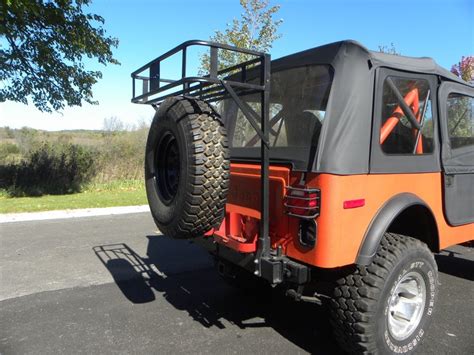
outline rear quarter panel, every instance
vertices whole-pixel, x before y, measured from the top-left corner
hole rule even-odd
[[[418,173],[416,174],[380,174],[343,176],[327,174],[309,174],[307,182],[308,186],[321,188],[321,213],[317,219],[318,229],[317,246],[313,249],[306,249],[298,244],[297,238],[292,238],[286,246],[286,254],[290,257],[315,266],[326,268],[331,268],[354,263],[365,234],[372,220],[387,200],[403,192],[413,193],[425,202],[432,211],[437,222],[438,233],[440,238],[439,243],[441,249],[473,239],[474,235],[474,224],[452,227],[447,224],[443,213],[442,182],[441,173]],[[365,205],[359,208],[343,209],[343,201],[353,199],[365,199]],[[297,233],[297,221],[291,218],[289,228],[291,234]]]

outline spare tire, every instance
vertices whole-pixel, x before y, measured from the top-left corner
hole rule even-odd
[[[157,226],[163,234],[176,238],[192,238],[201,236],[214,227],[218,227],[223,218],[229,183],[229,171],[230,163],[226,131],[216,112],[205,102],[190,98],[172,97],[165,100],[160,106],[154,118],[150,128],[146,146],[145,167],[146,192],[151,212]]]

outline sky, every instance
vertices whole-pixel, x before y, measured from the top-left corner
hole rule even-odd
[[[10,102],[0,103],[0,125],[18,129],[24,126],[47,130],[80,129],[102,129],[105,118],[116,117],[130,126],[152,119],[154,111],[149,105],[131,104],[131,72],[168,50],[189,39],[207,39],[217,30],[225,30],[226,24],[242,13],[239,0],[94,0],[92,5],[85,8],[86,12],[96,13],[104,17],[107,34],[120,39],[119,47],[114,50],[115,57],[121,62],[120,66],[110,65],[106,67],[87,61],[87,68],[93,70],[100,69],[104,77],[93,87],[94,99],[100,101],[98,105],[85,104],[81,107],[66,108],[60,113],[42,113],[33,106]],[[448,69],[463,56],[474,55],[474,0],[310,0],[269,0],[272,5],[280,4],[281,8],[275,18],[284,20],[278,31],[283,36],[275,42],[271,51],[272,59],[321,45],[346,39],[357,40],[370,49],[377,50],[379,45],[394,46],[403,55],[418,57],[426,56],[434,58],[440,65]],[[178,73],[178,62],[170,62],[165,71],[169,76]],[[190,66],[198,66],[198,50],[189,56]]]

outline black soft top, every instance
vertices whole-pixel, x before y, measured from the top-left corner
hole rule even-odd
[[[376,68],[386,68],[398,70],[402,72],[428,74],[436,75],[442,81],[454,82],[464,85],[470,90],[474,87],[440,66],[431,58],[416,58],[393,55],[370,51],[358,42],[349,40],[324,45],[280,58],[272,61],[272,72],[307,65],[321,64],[330,65],[334,70],[333,82],[326,110],[325,119],[321,132],[318,147],[315,156],[308,151],[300,153],[307,157],[303,160],[313,162],[311,167],[295,164],[296,170],[303,170],[308,169],[315,172],[323,172],[335,174],[368,174],[371,170],[369,164],[372,125],[375,76]]]
[[[321,63],[330,64],[335,68],[336,58],[344,56],[345,61],[358,61],[365,58],[369,66],[378,67],[384,67],[417,73],[434,74],[439,76],[446,80],[457,82],[466,85],[473,86],[437,64],[435,60],[429,57],[411,57],[399,55],[388,54],[369,50],[360,43],[354,40],[345,40],[328,44],[303,51],[280,58],[272,61],[272,70],[277,71],[286,68],[300,65]],[[351,56],[345,56],[349,50],[351,52]]]

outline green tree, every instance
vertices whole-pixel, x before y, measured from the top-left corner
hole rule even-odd
[[[103,130],[109,134],[112,134],[126,130],[126,128],[124,124],[119,118],[115,116],[110,116],[112,117],[104,118],[103,123]]]
[[[401,52],[398,51],[395,46],[393,42],[391,42],[390,45],[379,45],[378,47],[378,51],[382,53],[390,54],[395,55],[401,55]]]
[[[454,64],[451,68],[451,72],[457,76],[468,82],[473,81],[474,81],[474,56],[462,56],[461,61],[456,64]]]
[[[458,138],[451,143],[462,144],[469,144],[467,143],[463,142],[463,138],[467,138],[472,137],[474,130],[472,118],[472,112],[473,108],[471,104],[471,99],[466,96],[452,93],[448,96],[448,129],[450,136]],[[451,67],[451,72],[457,76],[468,82],[474,82],[474,56],[462,56],[461,60],[456,64]]]
[[[84,59],[95,59],[101,64],[120,64],[113,57],[112,48],[118,46],[118,39],[107,36],[103,28],[104,20],[101,16],[84,12],[84,8],[90,4],[92,0],[0,0],[0,76],[3,86],[0,90],[0,102],[13,101],[27,104],[30,99],[39,110],[49,112],[62,109],[66,106],[81,106],[83,101],[92,104],[98,103],[93,100],[92,87],[102,76],[100,71],[86,70]]]
[[[281,24],[283,20],[279,19],[275,21],[274,17],[280,8],[280,5],[270,6],[268,0],[239,0],[243,10],[240,18],[234,18],[224,31],[217,30],[210,38],[211,41],[227,44],[243,48],[266,52],[270,50],[274,41],[282,36],[278,32],[278,28]],[[251,56],[236,52],[219,50],[219,64],[221,69],[249,60]],[[201,61],[200,74],[207,73],[210,65],[210,58],[208,53],[201,55]]]

